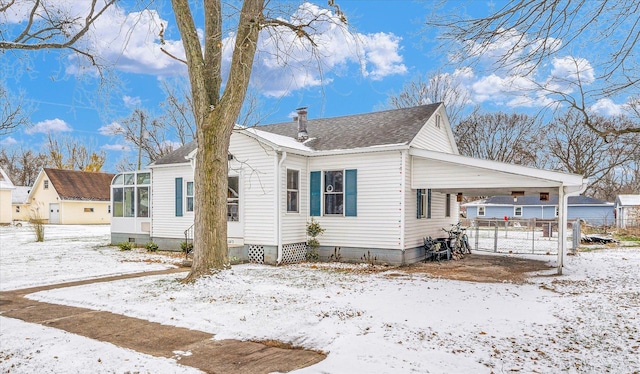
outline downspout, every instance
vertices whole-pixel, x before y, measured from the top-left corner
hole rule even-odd
[[[276,210],[277,240],[277,256],[276,265],[280,265],[283,257],[282,242],[281,205],[282,196],[281,189],[281,172],[283,164],[287,157],[287,152],[283,150],[281,159],[278,163],[276,175],[277,178],[276,183],[276,200],[277,206]]]
[[[406,159],[407,151],[403,150],[401,153],[401,190],[400,215],[400,246],[402,253],[402,261],[401,265],[406,265],[405,250],[405,244],[406,214],[405,210],[406,200],[406,174]]]
[[[588,180],[583,180],[582,185],[576,190],[571,191],[570,189],[565,186],[559,187],[559,239],[557,267],[557,274],[562,276],[562,271],[564,259],[564,255],[566,251],[567,226],[568,200],[569,196],[577,196],[583,193],[586,189],[588,185]]]

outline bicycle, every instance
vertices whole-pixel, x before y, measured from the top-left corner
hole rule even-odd
[[[456,253],[462,255],[471,253],[471,247],[468,241],[468,238],[465,232],[467,228],[462,226],[460,221],[449,229],[442,228],[442,230],[448,233],[449,237],[447,240],[452,253]]]

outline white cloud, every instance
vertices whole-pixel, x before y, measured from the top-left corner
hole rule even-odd
[[[118,123],[117,122],[113,122],[109,124],[101,127],[98,130],[101,135],[110,136],[119,134],[123,131],[123,127]]]
[[[126,108],[132,109],[140,106],[141,105],[141,101],[140,97],[133,97],[125,95],[123,98],[123,101]]]
[[[5,146],[10,146],[18,143],[18,141],[14,138],[10,136],[8,136],[0,141],[0,145]]]
[[[325,74],[330,71],[333,76],[349,75],[349,65],[359,66],[363,75],[378,80],[390,75],[406,73],[407,69],[399,52],[401,39],[393,34],[380,33],[372,34],[354,34],[330,11],[309,3],[303,3],[287,21],[296,24],[312,23],[308,30],[316,45],[315,52],[306,38],[300,37],[286,27],[272,27],[261,32],[252,78],[252,85],[266,96],[276,97],[286,95],[293,91],[318,86],[332,82],[334,78]],[[226,63],[224,69],[228,72],[228,63],[231,58],[234,35],[225,39],[225,47],[222,58]]]
[[[128,145],[122,144],[106,144],[99,147],[102,149],[106,151],[118,151],[127,152],[131,149]]]
[[[72,128],[63,120],[56,118],[55,119],[47,120],[39,122],[30,127],[25,130],[25,133],[29,134],[40,133],[66,132],[71,132]]]
[[[595,73],[589,61],[583,58],[578,58],[570,56],[566,56],[561,58],[553,58],[551,70],[546,85],[550,89],[568,94],[574,91],[579,85],[585,86],[595,82]]]
[[[368,35],[361,35],[364,51],[363,74],[370,77],[375,80],[379,80],[389,75],[401,74],[405,74],[407,70],[406,66],[402,63],[403,59],[399,52],[399,46],[401,39],[393,34],[383,33],[376,33]],[[367,69],[366,65],[372,65],[371,69]]]
[[[608,98],[604,98],[597,101],[590,109],[594,112],[598,114],[610,116],[617,116],[622,114],[624,105],[617,104],[612,100]]]
[[[330,71],[332,75],[349,74],[348,67],[352,64],[361,68],[362,73],[370,79],[379,80],[389,75],[404,74],[407,70],[400,52],[401,37],[386,33],[352,34],[332,11],[307,2],[299,6],[293,13],[286,16],[288,22],[295,24],[312,23],[308,30],[317,46],[314,52],[306,38],[298,36],[287,27],[271,27],[261,32],[253,73],[252,85],[267,96],[281,96],[295,90],[318,86],[332,81],[332,77],[322,75]],[[98,57],[100,63],[116,66],[120,71],[161,76],[170,76],[187,73],[185,65],[162,52],[161,47],[176,57],[184,59],[185,54],[181,40],[172,40],[170,34],[176,30],[176,26],[163,19],[156,11],[147,9],[137,12],[127,13],[121,6],[112,6],[100,16],[90,31],[80,42],[79,47],[88,49]],[[70,14],[80,19],[92,3],[88,0],[57,0],[55,5],[61,12]],[[69,59],[67,73],[76,74],[84,72],[95,73],[88,62],[73,54]],[[227,72],[235,36],[231,33],[223,42],[223,75]],[[160,36],[161,30],[165,31],[165,37],[161,44]],[[23,9],[22,14],[23,19],[27,14]]]

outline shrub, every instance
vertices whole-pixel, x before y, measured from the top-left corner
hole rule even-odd
[[[128,251],[132,249],[133,247],[133,243],[129,242],[121,242],[123,243],[119,243],[118,246],[119,247],[121,251]]]
[[[44,242],[44,234],[45,228],[44,224],[45,220],[42,216],[41,212],[45,210],[40,208],[42,208],[42,203],[36,203],[31,208],[29,214],[30,218],[29,220],[35,233],[37,242]]]
[[[180,247],[183,252],[190,253],[193,251],[193,242],[189,242],[183,241],[182,243],[181,241]]]
[[[325,231],[320,225],[319,223],[312,218],[311,222],[307,223],[306,231],[308,238],[307,244],[309,248],[306,256],[307,260],[315,261],[319,260],[318,248],[320,244],[317,238],[319,236]]]
[[[158,245],[150,241],[145,244],[145,247],[148,252],[156,252],[158,249]]]

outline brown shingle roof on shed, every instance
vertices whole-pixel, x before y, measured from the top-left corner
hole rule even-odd
[[[62,200],[79,200],[110,201],[110,187],[114,174],[68,170],[45,168],[44,170],[51,183]]]

